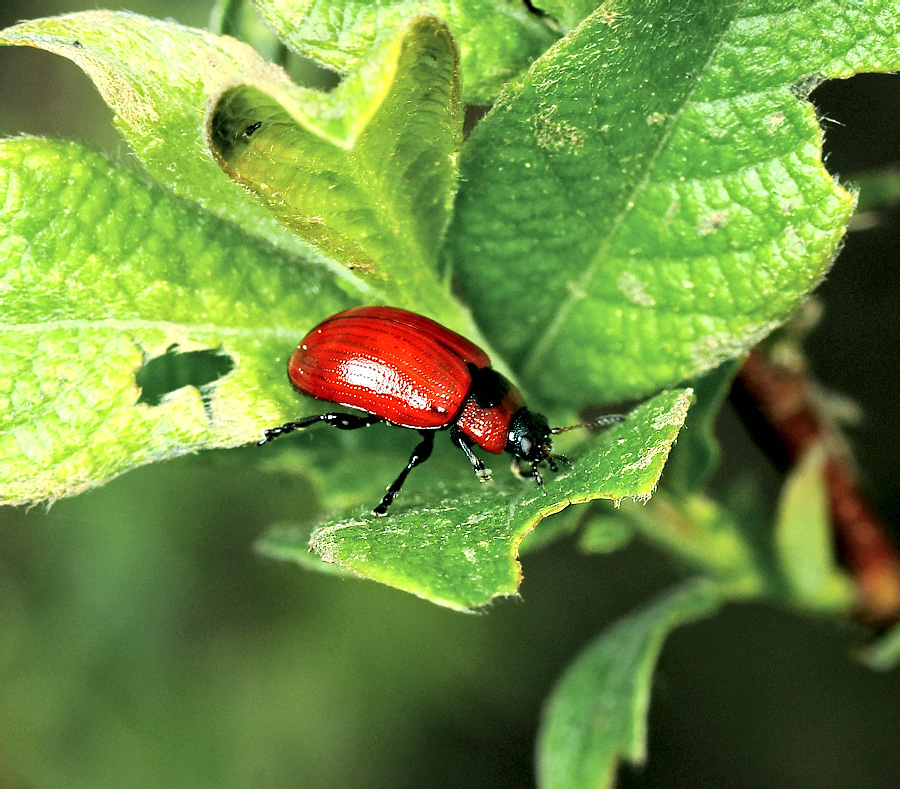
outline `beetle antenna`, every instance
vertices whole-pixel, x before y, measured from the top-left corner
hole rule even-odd
[[[570,431],[575,429],[597,427],[606,427],[623,422],[625,419],[624,415],[618,414],[611,414],[602,416],[592,421],[565,427],[552,428],[550,431],[551,434],[558,434]]]

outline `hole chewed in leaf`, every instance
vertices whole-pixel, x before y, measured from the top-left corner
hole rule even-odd
[[[204,395],[207,387],[225,376],[234,369],[234,361],[231,356],[219,350],[211,349],[181,352],[176,344],[172,344],[162,355],[147,359],[135,375],[135,380],[141,391],[141,395],[137,402],[152,406],[159,406],[171,393],[188,386],[194,386]]]

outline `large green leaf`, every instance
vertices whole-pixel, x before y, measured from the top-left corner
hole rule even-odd
[[[471,479],[418,493],[406,490],[384,519],[357,511],[323,522],[310,536],[305,529],[280,528],[260,542],[260,551],[275,557],[307,563],[310,549],[329,562],[451,608],[463,610],[486,604],[496,596],[515,594],[522,576],[516,557],[520,539],[542,519],[572,504],[602,498],[618,501],[627,498],[646,499],[654,489],[667,456],[685,418],[691,398],[689,389],[660,395],[635,409],[624,422],[599,436],[586,451],[572,455],[573,467],[548,480],[543,488],[507,478],[482,488]]]
[[[390,37],[354,75],[329,94],[262,79],[231,84],[210,102],[208,141],[224,170],[259,196],[281,221],[330,257],[340,261],[402,305],[416,308],[446,322],[458,322],[457,311],[437,281],[436,259],[449,218],[456,186],[456,159],[461,140],[462,122],[456,78],[456,54],[449,32],[440,20],[420,16]]]
[[[238,445],[260,437],[262,430],[295,414],[299,403],[285,381],[284,360],[311,325],[349,303],[329,272],[238,232],[232,227],[117,168],[101,156],[75,144],[22,138],[0,142],[0,413],[1,503],[16,503],[71,494],[134,466],[205,447]],[[153,368],[199,352],[211,362],[212,376],[178,382],[174,391],[156,387],[152,397],[141,397],[140,379],[156,384]]]
[[[484,103],[492,100],[505,82],[522,71],[555,40],[556,34],[541,18],[531,12],[519,0],[339,0],[254,0],[254,4],[271,27],[293,49],[343,73],[352,72],[368,59],[372,50],[385,35],[391,35],[409,18],[422,14],[431,14],[445,20],[459,44],[464,87],[468,103]]]
[[[639,395],[708,370],[741,353],[781,322],[828,268],[854,203],[821,165],[821,130],[806,95],[819,79],[900,67],[897,5],[891,0],[844,2],[825,0],[684,3],[673,0],[606,4],[537,61],[525,77],[509,87],[469,139],[461,164],[462,184],[448,242],[454,274],[477,319],[531,387],[543,395],[569,396],[572,402]],[[515,320],[516,332],[502,330]]]
[[[643,610],[620,621],[588,647],[567,670],[548,700],[538,740],[537,767],[541,789],[584,789],[613,786],[617,766],[622,759],[641,764],[646,757],[647,716],[654,668],[665,638],[678,626],[712,614],[721,602],[717,587],[710,582],[694,581],[661,597]]]

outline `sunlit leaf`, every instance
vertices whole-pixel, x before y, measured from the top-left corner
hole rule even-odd
[[[527,384],[544,397],[571,395],[574,406],[586,396],[598,401],[634,396],[695,376],[743,353],[785,319],[829,267],[853,207],[853,197],[834,182],[821,163],[821,131],[807,93],[822,79],[867,70],[889,71],[900,67],[895,4],[889,0],[847,3],[832,0],[731,2],[689,4],[668,0],[629,4],[606,4],[540,58],[523,79],[510,85],[468,140],[461,164],[462,184],[449,240],[452,273],[483,327]],[[502,331],[514,320],[518,331]]]
[[[461,139],[462,121],[456,82],[456,52],[447,29],[435,18],[421,17],[405,26],[373,53],[371,61],[330,93],[285,86],[278,80],[241,81],[228,86],[210,101],[208,141],[224,170],[256,194],[282,222],[329,257],[338,260],[396,304],[417,308],[445,322],[459,323],[459,312],[437,280],[436,259],[449,217],[456,186],[456,158]]]
[[[286,73],[262,59],[252,48],[235,39],[131,13],[108,11],[92,11],[24,22],[0,32],[0,44],[32,46],[69,58],[90,77],[113,112],[113,122],[150,176],[202,207],[295,252],[303,247],[296,237],[284,230],[263,207],[248,201],[243,189],[222,173],[203,142],[203,120],[209,96],[227,83],[240,79],[263,78],[290,85]]]
[[[552,27],[517,0],[345,0],[254,0],[254,4],[270,26],[295,50],[342,73],[353,72],[366,60],[384,37],[391,35],[411,18],[423,14],[435,15],[445,21],[459,44],[464,87],[468,103],[486,103],[492,100],[505,82],[521,72],[554,41],[557,35]]]
[[[277,424],[300,407],[285,380],[285,359],[311,325],[349,302],[327,269],[272,248],[121,170],[99,155],[73,143],[20,138],[0,143],[0,369],[0,456],[3,460],[0,502],[13,503],[69,495],[130,468],[205,447],[233,446],[259,438],[264,428]]]

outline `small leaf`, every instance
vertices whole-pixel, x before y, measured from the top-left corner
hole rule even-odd
[[[630,522],[634,530],[647,540],[678,556],[705,575],[713,578],[735,598],[757,596],[768,590],[773,595],[781,591],[769,546],[753,528],[754,524],[746,524],[739,520],[727,509],[714,500],[701,494],[687,495],[660,490],[646,507],[623,505],[619,514]]]
[[[900,67],[897,2],[847,3],[834,1],[685,3],[674,0],[653,0],[627,8],[606,3],[538,60],[520,81],[512,83],[468,139],[461,162],[461,188],[448,240],[453,275],[481,325],[529,387],[544,397],[572,392],[572,405],[588,396],[598,401],[635,396],[693,377],[743,353],[785,319],[829,267],[853,207],[853,197],[834,182],[821,163],[821,131],[806,93],[822,78],[847,76],[858,70],[888,71]],[[518,331],[502,331],[514,320]]]
[[[895,671],[900,665],[900,624],[896,624],[879,636],[862,650],[860,658],[870,669],[877,671]]]
[[[521,72],[555,40],[556,34],[540,17],[529,12],[520,0],[392,0],[374,3],[369,0],[255,0],[254,4],[267,22],[289,46],[298,52],[346,74],[354,71],[367,60],[385,35],[392,36],[410,17],[429,13],[444,20],[460,46],[463,80],[467,103],[489,103],[505,82]]]
[[[635,764],[645,761],[647,720],[653,671],[665,638],[678,626],[711,615],[720,605],[718,588],[710,582],[696,581],[666,594],[643,610],[620,621],[590,645],[567,670],[548,700],[538,738],[537,765],[539,784],[543,789],[579,789],[613,786],[617,765],[623,758]]]
[[[846,611],[853,601],[853,584],[839,568],[835,559],[828,492],[825,474],[827,455],[823,446],[817,444],[805,454],[787,476],[778,506],[775,528],[775,545],[779,560],[791,594],[805,607],[835,611]]]
[[[333,259],[339,260],[388,296],[391,302],[424,311],[442,321],[458,323],[458,311],[436,279],[436,258],[449,217],[456,186],[456,157],[461,138],[462,121],[457,92],[455,50],[447,28],[435,18],[418,17],[387,41],[357,73],[328,94],[283,84],[277,80],[245,82],[228,86],[211,101],[208,117],[209,144],[224,170],[262,198],[266,206],[288,227]]]
[[[292,548],[300,562],[311,548],[323,558],[365,577],[402,589],[439,604],[464,611],[485,604],[498,595],[515,595],[521,575],[516,556],[521,538],[543,518],[572,504],[599,498],[618,500],[628,497],[647,498],[654,489],[667,456],[686,415],[691,398],[689,389],[660,395],[635,409],[624,422],[603,433],[581,454],[572,454],[573,467],[550,479],[539,489],[527,480],[497,479],[489,486],[477,486],[471,479],[415,496],[405,491],[384,519],[368,513],[337,517],[316,528],[309,542],[299,541],[291,545],[291,538],[283,530],[265,538],[260,545],[264,553],[289,559]]]
[[[21,138],[0,142],[0,412],[0,455],[3,459],[2,503],[19,503],[73,494],[135,466],[207,447],[235,446],[259,438],[263,429],[297,414],[299,402],[285,381],[285,364],[298,339],[318,320],[352,303],[326,269],[275,249],[119,169],[99,155],[73,143]]]
[[[630,542],[635,532],[635,528],[627,514],[623,512],[621,508],[613,508],[594,505],[593,510],[579,541],[579,547],[586,553],[610,553],[622,548]],[[666,474],[668,477],[668,463]]]

